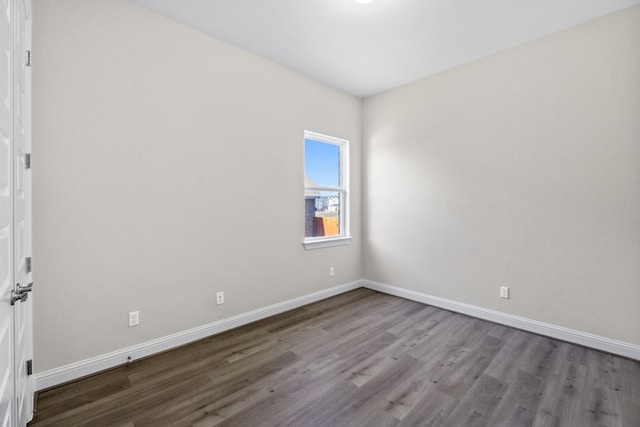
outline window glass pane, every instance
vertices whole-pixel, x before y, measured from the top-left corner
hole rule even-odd
[[[305,139],[305,175],[308,181],[310,181],[309,185],[323,187],[340,187],[340,148],[338,145],[317,141],[310,139]]]
[[[341,201],[340,192],[331,192],[305,191],[305,237],[311,237],[334,236],[340,235],[340,217]]]

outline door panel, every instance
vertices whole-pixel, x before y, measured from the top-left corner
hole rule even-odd
[[[26,167],[26,154],[30,151],[29,116],[29,105],[27,101],[29,93],[29,67],[27,67],[27,39],[30,15],[29,2],[22,0],[17,0],[15,4],[14,39],[13,117],[14,157],[15,162],[14,167],[15,184],[14,189],[14,282],[26,287],[30,282],[30,274],[27,270],[26,258],[30,252],[30,202],[31,172]],[[33,410],[33,378],[27,373],[27,361],[31,359],[32,348],[31,341],[31,315],[32,299],[30,294],[25,302],[16,303],[14,307],[15,377],[15,390],[17,402],[16,418],[18,426],[25,425],[31,417]]]
[[[7,427],[15,425],[15,408],[14,389],[15,385],[14,352],[14,311],[10,302],[14,286],[12,270],[13,262],[13,170],[12,124],[13,116],[12,89],[12,56],[13,36],[12,21],[13,11],[10,7],[11,2],[7,0],[0,0],[0,426]]]
[[[24,426],[31,417],[33,410],[33,377],[28,375],[26,362],[32,356],[32,329],[31,300],[12,302],[18,284],[25,286],[31,281],[26,261],[31,252],[31,172],[26,167],[26,155],[30,150],[30,69],[26,65],[26,54],[30,41],[30,2],[21,0],[0,0],[0,427]]]

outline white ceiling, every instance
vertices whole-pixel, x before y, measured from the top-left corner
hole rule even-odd
[[[362,98],[377,93],[593,19],[639,3],[640,0],[377,0],[365,5],[349,0],[130,0],[137,4],[352,94]]]

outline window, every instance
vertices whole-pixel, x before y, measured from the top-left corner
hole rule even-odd
[[[349,243],[350,239],[348,228],[348,141],[340,139],[306,131],[304,137],[304,171],[305,233],[304,244],[306,249],[310,249]]]

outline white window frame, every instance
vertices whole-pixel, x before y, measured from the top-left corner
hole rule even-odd
[[[349,141],[344,139],[339,138],[308,131],[305,131],[303,142],[309,139],[316,141],[335,145],[339,147],[340,164],[339,169],[340,176],[339,177],[340,187],[307,186],[305,179],[303,196],[308,191],[337,192],[340,196],[339,226],[340,234],[332,236],[304,237],[303,244],[306,250],[349,244],[351,240],[349,224],[349,197]],[[303,170],[306,157],[306,153],[303,153]]]

